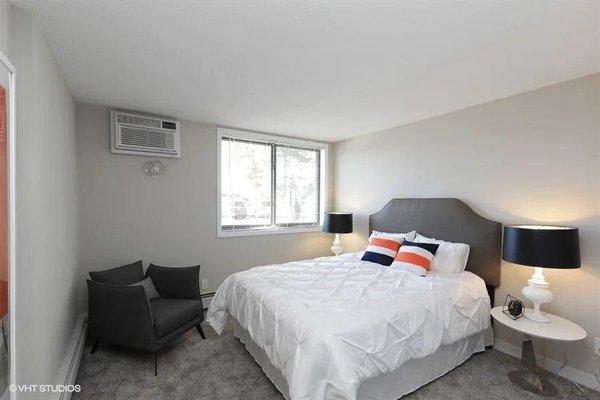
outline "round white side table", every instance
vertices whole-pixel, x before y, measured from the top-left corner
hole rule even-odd
[[[502,307],[498,306],[491,309],[491,316],[500,323],[522,334],[523,336],[522,352],[520,370],[512,371],[508,374],[509,380],[514,384],[530,392],[546,396],[555,396],[558,392],[557,388],[549,381],[547,371],[537,366],[531,338],[534,337],[542,339],[565,342],[583,340],[587,335],[584,329],[572,322],[565,319],[549,313],[544,313],[544,316],[550,319],[550,323],[542,323],[529,320],[524,317],[514,320],[502,312]]]

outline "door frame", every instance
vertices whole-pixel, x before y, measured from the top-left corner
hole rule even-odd
[[[9,359],[9,374],[8,385],[16,384],[16,310],[16,293],[17,231],[16,216],[17,212],[16,193],[16,169],[17,165],[16,158],[17,154],[16,149],[16,144],[17,140],[16,133],[16,112],[17,114],[16,87],[17,72],[15,68],[5,55],[0,50],[0,63],[6,67],[10,75],[8,91],[8,104],[9,112],[7,117],[8,121],[7,144],[7,164],[8,204],[7,216],[8,228],[7,237],[8,275],[9,281],[8,285],[9,295],[8,301],[9,325],[8,355]],[[15,392],[9,392],[10,399],[15,399]]]

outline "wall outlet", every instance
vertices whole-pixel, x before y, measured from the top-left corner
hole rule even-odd
[[[208,289],[209,287],[209,280],[207,279],[202,279],[201,282],[201,289]]]
[[[594,340],[594,352],[595,354],[600,356],[600,337],[595,337]]]

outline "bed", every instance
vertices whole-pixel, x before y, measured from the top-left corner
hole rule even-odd
[[[234,318],[235,334],[281,393],[288,400],[354,399],[391,400],[397,399],[448,372],[466,360],[473,354],[484,350],[490,325],[489,313],[494,289],[500,282],[501,224],[482,217],[458,199],[393,199],[381,210],[369,217],[369,231],[408,232],[414,229],[426,236],[470,244],[471,248],[466,270],[458,274],[433,274],[423,277],[360,260],[361,252],[254,268],[229,276],[215,294],[206,319],[218,333],[222,331],[229,315]]]

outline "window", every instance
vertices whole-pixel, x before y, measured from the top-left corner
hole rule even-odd
[[[284,138],[229,129],[219,128],[218,133],[218,212],[218,236],[232,236],[267,233],[279,233],[318,230],[320,226],[324,195],[324,162],[327,146],[322,143]]]

